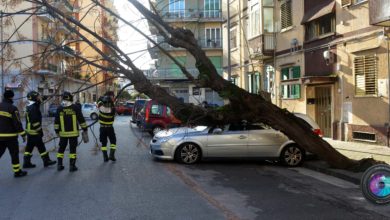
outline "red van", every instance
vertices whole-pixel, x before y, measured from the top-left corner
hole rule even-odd
[[[144,107],[141,111],[142,118],[141,121],[141,125],[144,130],[148,132],[152,136],[158,132],[164,129],[175,127],[177,127],[181,125],[181,121],[176,118],[171,110],[168,106],[157,103],[156,101],[150,100],[145,103]]]

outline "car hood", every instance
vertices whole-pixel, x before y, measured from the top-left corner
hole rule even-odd
[[[165,137],[181,135],[191,133],[199,133],[203,131],[208,127],[205,126],[198,126],[194,128],[186,127],[184,127],[174,128],[166,130],[163,130],[159,132],[155,135],[155,138],[161,138]]]

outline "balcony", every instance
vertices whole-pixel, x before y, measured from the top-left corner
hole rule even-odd
[[[222,50],[222,39],[218,38],[219,39],[199,39],[198,42],[199,46],[200,46],[204,49],[217,49]]]
[[[166,68],[159,68],[155,70],[150,70],[144,71],[144,73],[149,80],[187,80],[187,79],[180,69]],[[187,68],[187,70],[194,78],[198,77],[199,73],[198,69],[194,68]],[[217,69],[218,74],[222,75],[223,71],[222,69]]]
[[[54,6],[61,10],[65,12],[72,13],[74,9],[73,5],[67,0],[53,0],[53,6]]]
[[[44,64],[40,65],[40,66],[36,72],[37,73],[43,75],[54,75],[58,73],[58,69],[57,65],[52,64],[48,63]]]
[[[369,20],[371,25],[384,26],[390,27],[390,9],[389,11],[390,5],[390,1],[386,0],[370,0],[369,3]]]
[[[221,10],[201,10],[191,9],[187,9],[185,10],[169,11],[167,10],[161,11],[160,14],[164,20],[164,21],[169,22],[187,22],[191,21],[196,22],[223,22]]]
[[[36,16],[44,21],[48,22],[52,22],[54,21],[54,17],[50,15],[46,7],[41,7],[43,8],[40,8],[37,12]]]
[[[74,57],[76,53],[75,50],[74,50],[70,47],[66,45],[63,46],[58,49],[58,54],[62,55],[66,57]]]
[[[250,39],[248,42],[250,50],[250,55],[252,59],[257,59],[261,60],[273,57],[274,49],[274,37],[273,33],[269,33],[265,34],[262,34],[257,37]]]

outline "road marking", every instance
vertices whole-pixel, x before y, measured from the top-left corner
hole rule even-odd
[[[298,167],[296,168],[290,168],[288,169],[294,170],[298,172],[303,175],[309,176],[316,179],[333,185],[341,188],[348,189],[359,188],[359,186],[350,182],[331,176],[314,171],[304,168]]]

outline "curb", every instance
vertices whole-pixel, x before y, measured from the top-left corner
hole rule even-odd
[[[324,165],[320,165],[315,164],[312,162],[307,162],[303,164],[303,168],[304,167],[308,169],[323,173],[328,175],[336,177],[355,184],[358,185],[360,185],[361,177],[363,173],[353,173],[349,171],[340,170],[334,169],[332,169],[328,167],[324,167],[325,166]],[[325,165],[326,166],[328,166],[329,165]]]

